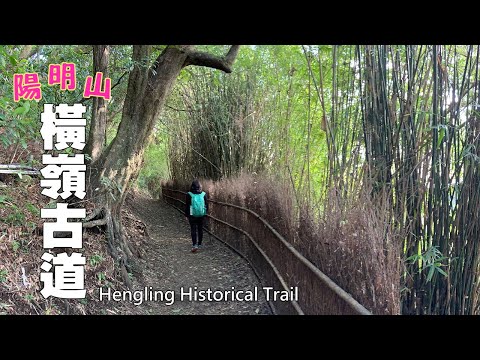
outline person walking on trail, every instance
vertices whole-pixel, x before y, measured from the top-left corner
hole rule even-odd
[[[196,178],[192,183],[189,191],[186,196],[185,217],[189,221],[191,229],[192,245],[192,250],[193,254],[202,248],[203,232],[203,226],[204,218],[208,211],[208,207],[207,194],[202,191],[202,187],[199,181]]]

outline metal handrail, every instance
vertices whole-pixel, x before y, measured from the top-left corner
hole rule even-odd
[[[246,236],[254,245],[266,260],[271,267],[284,289],[288,291],[289,288],[279,271],[267,255],[260,247],[253,237],[244,230],[215,217],[211,215],[207,214],[206,216],[220,223],[228,226],[240,232]],[[259,281],[261,278],[255,269],[245,256],[239,252],[229,244],[214,234],[209,230],[205,228],[205,230],[226,245],[231,248],[248,262],[254,271]],[[295,310],[299,315],[304,315],[303,311],[295,300],[291,300],[290,302]],[[185,202],[181,200],[165,194],[163,196],[170,198],[181,203],[185,205]],[[275,313],[275,308],[269,300],[270,309]],[[182,210],[174,205],[170,204],[173,207],[179,211],[183,212]]]
[[[291,244],[280,234],[264,219],[257,213],[247,208],[237,205],[218,201],[210,199],[207,199],[208,202],[239,209],[249,213],[261,221],[272,233],[276,237],[280,240],[283,244],[293,255],[313,272],[325,284],[339,297],[344,300],[347,304],[359,314],[364,315],[371,315],[371,312],[367,310],[364,306],[359,303],[347,292],[339,286],[305,257]],[[274,265],[265,253],[248,234],[249,238],[260,251],[269,263],[273,266],[276,271],[277,276],[280,275]],[[188,192],[162,187],[162,195],[169,197],[184,204],[186,204],[180,200],[167,195],[163,193],[163,189],[174,192],[180,193],[186,195]],[[227,223],[224,224],[234,227]],[[207,214],[211,219],[213,217]],[[245,233],[242,229],[238,229]],[[283,277],[279,280],[283,281]]]

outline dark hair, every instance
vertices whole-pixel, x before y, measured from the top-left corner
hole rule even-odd
[[[194,179],[191,185],[190,191],[201,191],[202,187],[198,179]]]

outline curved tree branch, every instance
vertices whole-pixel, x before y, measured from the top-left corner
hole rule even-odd
[[[229,50],[227,54],[223,57],[219,57],[205,52],[197,51],[189,51],[185,62],[184,67],[191,65],[203,66],[212,68],[220,70],[228,73],[232,73],[232,66],[237,56],[240,45],[232,45]]]

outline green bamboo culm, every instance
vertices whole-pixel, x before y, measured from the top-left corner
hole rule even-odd
[[[181,180],[198,176],[211,179],[229,178],[243,172],[272,174],[291,187],[294,196],[293,243],[313,262],[374,313],[433,314],[479,314],[480,268],[479,260],[480,194],[480,97],[478,86],[479,47],[464,45],[383,45],[258,47],[249,54],[241,71],[227,76],[196,68],[187,85],[178,88],[163,121],[176,135],[170,137],[169,155],[172,178]],[[304,234],[307,228],[319,234],[330,228],[332,213],[339,217],[336,231],[348,225],[348,214],[358,210],[364,196],[368,196],[378,225],[375,229],[383,239],[379,249],[372,249],[371,257],[349,263],[344,256],[355,252],[318,235],[315,239]]]

